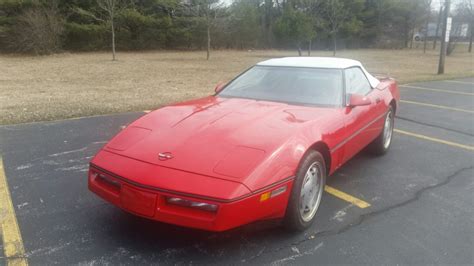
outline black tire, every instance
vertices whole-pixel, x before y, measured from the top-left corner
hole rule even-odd
[[[311,226],[315,219],[318,207],[319,207],[326,180],[326,167],[324,158],[320,152],[311,150],[303,158],[299,165],[286,211],[284,222],[286,228],[292,231],[302,231]],[[302,187],[307,172],[311,166],[316,166],[321,174],[321,179],[319,184],[321,187],[321,195],[317,196],[318,197],[316,209],[311,219],[307,221],[305,221],[300,213],[300,204]]]
[[[380,156],[385,154],[389,149],[391,145],[393,136],[394,122],[395,115],[394,110],[392,106],[391,105],[384,119],[384,128],[383,128],[381,133],[380,134],[373,142],[369,144],[368,149],[369,152],[375,155]],[[387,125],[385,122],[390,117],[391,121],[391,125],[389,130],[391,131],[390,135],[390,139],[387,146],[385,133]]]

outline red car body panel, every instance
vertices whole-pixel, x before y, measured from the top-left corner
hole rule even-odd
[[[396,83],[387,78],[368,94],[371,104],[366,106],[329,108],[293,105],[283,103],[213,96],[172,105],[154,111],[138,119],[112,139],[92,160],[89,175],[89,188],[104,199],[132,213],[156,220],[179,225],[215,231],[225,230],[260,219],[277,218],[284,216],[294,176],[299,163],[306,151],[315,145],[326,149],[330,175],[379,135],[382,131],[384,118],[390,104],[398,105],[399,95]],[[216,213],[167,204],[165,198],[174,196],[219,205]],[[287,188],[278,196],[262,201],[262,194],[283,187]],[[158,153],[170,154],[169,158],[159,158]],[[106,181],[98,177],[98,173],[107,176]]]
[[[260,202],[260,194],[286,185],[287,191],[291,191],[292,179],[287,179],[263,190],[255,193],[250,193],[239,184],[212,178],[204,178],[191,174],[188,178],[180,179],[185,173],[175,170],[167,169],[117,155],[108,156],[101,157],[94,163],[103,164],[115,173],[110,172],[93,165],[89,172],[89,189],[104,199],[121,208],[136,215],[155,220],[183,226],[197,228],[212,231],[223,231],[261,219],[269,219],[282,217],[285,212],[289,194],[285,193],[271,200]],[[174,197],[195,200],[219,205],[218,212],[214,213],[178,206],[167,204],[165,197]],[[145,184],[132,181],[143,173],[143,180],[162,180],[157,184]],[[166,179],[160,178],[164,176],[183,181],[198,177],[198,179],[191,182],[183,182],[184,186],[179,186],[181,182],[170,182]],[[201,195],[210,192],[216,196],[222,195],[223,198],[210,198]],[[241,195],[231,199],[226,199],[235,191],[242,191]],[[107,175],[107,182],[96,177],[96,173]],[[131,169],[143,169],[142,172],[135,172]],[[165,186],[170,183],[177,187]],[[158,177],[155,171],[161,174]],[[199,194],[189,194],[194,192]]]

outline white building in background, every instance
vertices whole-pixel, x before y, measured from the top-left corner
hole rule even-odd
[[[469,37],[468,32],[469,28],[469,24],[467,23],[459,23],[453,22],[450,33],[450,37],[461,38],[465,38]],[[439,27],[438,32],[436,32],[437,24],[438,23],[429,23],[428,26],[427,36],[428,38],[441,37],[442,31],[442,26]],[[415,33],[414,38],[416,41],[423,40],[425,36],[425,30],[426,29],[422,28]]]

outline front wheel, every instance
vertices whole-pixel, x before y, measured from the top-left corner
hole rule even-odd
[[[319,151],[310,151],[305,156],[300,164],[295,178],[284,221],[285,225],[288,229],[301,231],[309,227],[313,223],[317,211],[319,207],[324,189],[326,177],[326,173],[325,160]]]
[[[382,155],[386,153],[390,147],[391,145],[394,127],[394,116],[395,118],[394,112],[392,107],[390,105],[390,107],[385,117],[384,123],[384,127],[382,131],[378,137],[369,145],[369,149],[373,154],[378,155]]]

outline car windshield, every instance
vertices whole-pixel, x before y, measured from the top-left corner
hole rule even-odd
[[[219,96],[245,98],[260,100],[283,102],[291,104],[315,105],[326,106],[341,106],[342,102],[343,87],[342,82],[342,70],[336,69],[309,68],[289,67],[258,66],[254,66],[227,85],[219,94]]]

